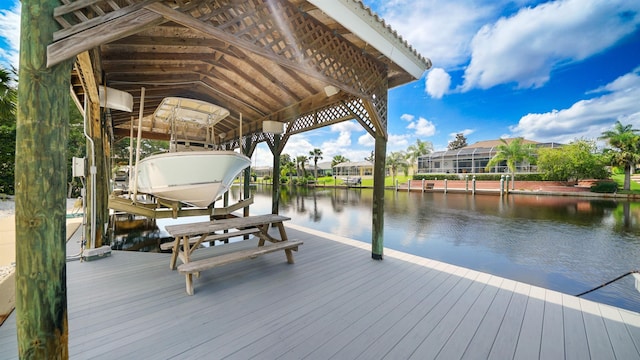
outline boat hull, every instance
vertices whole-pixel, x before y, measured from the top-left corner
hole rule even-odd
[[[235,178],[243,169],[250,165],[250,158],[232,151],[192,151],[190,152],[177,152],[150,156],[140,161],[137,167],[137,189],[139,193],[146,193],[164,199],[181,202],[199,207],[207,207],[227,191]]]

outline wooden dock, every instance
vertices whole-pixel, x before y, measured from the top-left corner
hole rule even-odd
[[[195,280],[197,287],[195,297],[185,294],[183,276],[167,268],[170,254],[127,252],[114,252],[110,257],[96,261],[68,263],[69,352],[72,359],[109,359],[120,358],[143,359],[246,359],[254,357],[261,359],[410,359],[640,359],[640,314],[541,288],[444,263],[385,249],[385,260],[371,260],[370,245],[288,224],[288,238],[304,240],[305,244],[296,255],[296,263],[292,266],[283,261],[281,254],[272,254],[207,271]],[[17,359],[15,311],[0,329],[0,359]],[[231,246],[255,245],[252,239]],[[224,246],[200,251],[223,251]]]

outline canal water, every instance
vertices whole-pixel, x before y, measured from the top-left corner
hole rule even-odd
[[[640,269],[640,203],[621,202],[570,197],[519,195],[500,196],[426,192],[405,192],[385,191],[384,245],[388,248],[453,264],[574,295],[592,288],[634,269]],[[326,232],[371,243],[372,189],[315,189],[282,187],[280,214],[291,217],[293,223]],[[640,312],[640,294],[635,289],[633,276],[629,276],[583,297]],[[253,189],[255,201],[251,208],[252,214],[271,213],[271,187],[259,186]],[[238,199],[238,190],[234,189],[231,197]]]
[[[590,289],[632,270],[640,268],[640,203],[571,197],[524,195],[511,195],[507,196],[425,192],[397,192],[385,191],[384,247],[449,263],[574,295]],[[291,217],[291,223],[371,243],[372,189],[315,189],[282,187],[280,214]],[[640,312],[640,294],[635,289],[634,277],[628,276],[612,284],[583,297],[589,299]],[[251,207],[251,215],[271,213],[271,186],[258,185],[252,189],[254,203]],[[154,242],[160,242],[165,225],[177,221],[198,221],[192,218],[173,220],[158,220],[160,232],[150,235]],[[236,202],[240,198],[239,188],[231,188],[230,202]]]

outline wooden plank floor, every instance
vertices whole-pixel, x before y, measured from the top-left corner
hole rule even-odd
[[[71,358],[89,359],[431,359],[640,359],[640,314],[440,262],[388,250],[383,261],[371,261],[369,245],[287,224],[289,238],[305,240],[292,265],[287,264],[284,253],[275,253],[207,271],[194,280],[195,296],[186,296],[184,277],[169,269],[169,254],[114,252],[111,257],[95,261],[68,263],[69,350]],[[17,359],[15,311],[0,329],[0,359]],[[224,247],[196,251],[196,257],[208,251],[222,251]],[[250,240],[232,246],[248,246],[254,241]]]

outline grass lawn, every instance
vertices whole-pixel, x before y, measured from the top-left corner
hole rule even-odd
[[[627,193],[640,194],[640,184],[632,180],[630,185],[630,192],[625,191],[621,190],[623,188],[624,184],[624,174],[614,174],[613,176],[612,174],[612,179],[618,184],[619,188],[618,193]]]
[[[334,181],[336,185],[344,185],[344,183],[341,179],[341,177],[337,177],[335,180],[333,177],[320,177],[316,180],[318,184],[334,185]],[[407,176],[401,175],[395,177],[399,184],[406,183],[412,176]],[[362,186],[369,187],[373,187],[373,179],[369,178],[365,178],[367,179],[362,179]],[[394,182],[393,177],[385,177],[385,186],[394,186]]]

